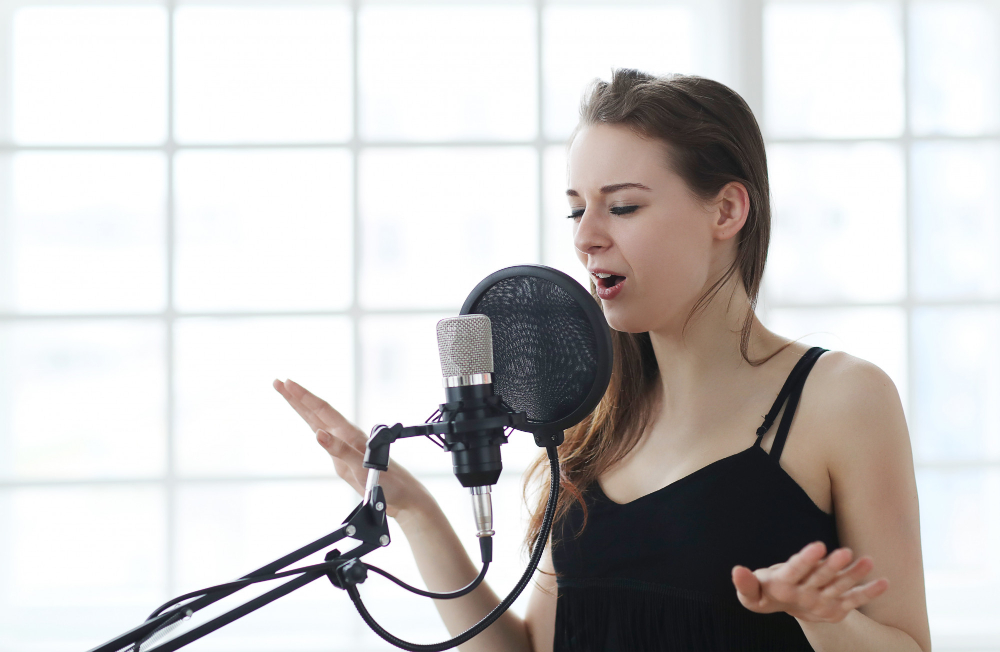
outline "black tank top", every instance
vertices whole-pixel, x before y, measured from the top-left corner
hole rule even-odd
[[[749,448],[704,467],[656,491],[625,504],[612,503],[595,481],[583,493],[590,515],[581,535],[582,511],[577,503],[557,525],[552,552],[558,587],[554,648],[556,652],[637,652],[650,650],[723,651],[753,650],[787,651],[812,649],[795,619],[786,613],[756,614],[740,605],[731,578],[732,567],[740,564],[753,570],[783,562],[810,542],[822,540],[830,551],[840,546],[833,516],[822,511],[778,463],[802,389],[814,362],[826,349],[814,346],[797,362]],[[769,455],[759,445],[787,398],[787,404]]]

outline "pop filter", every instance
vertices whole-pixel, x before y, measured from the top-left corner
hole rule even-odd
[[[491,320],[494,363],[493,383],[496,392],[513,411],[527,413],[528,426],[522,429],[537,434],[553,435],[577,424],[593,410],[602,398],[610,381],[613,357],[610,331],[602,311],[590,293],[574,279],[561,271],[541,265],[521,265],[497,271],[480,282],[465,301],[460,314],[484,314]]]

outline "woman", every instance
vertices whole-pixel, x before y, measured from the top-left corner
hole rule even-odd
[[[556,524],[524,620],[509,612],[462,650],[880,650],[930,650],[923,581],[915,481],[906,424],[894,384],[878,367],[844,353],[807,347],[767,331],[753,314],[768,246],[770,213],[764,145],[756,122],[743,99],[722,84],[695,77],[660,78],[620,69],[610,82],[596,82],[581,108],[581,122],[569,146],[569,201],[576,249],[615,335],[615,370],[609,390],[594,413],[569,433],[559,451],[564,475]],[[410,543],[427,587],[440,592],[468,584],[478,573],[435,501],[409,473],[395,465],[382,479],[390,509]],[[274,386],[312,427],[341,476],[362,492],[365,436],[331,407],[289,380]],[[455,635],[475,623],[500,601],[485,583],[464,599],[436,602],[448,629]],[[539,530],[543,503],[537,504],[527,541]],[[540,479],[545,466],[536,463],[533,476]]]

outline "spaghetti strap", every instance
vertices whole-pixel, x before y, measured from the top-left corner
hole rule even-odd
[[[788,399],[788,405],[782,417],[774,442],[771,448],[770,456],[777,462],[782,452],[799,399],[801,395],[805,380],[819,356],[828,350],[817,346],[810,349],[800,358],[786,380],[770,410],[764,418],[764,422],[757,430],[757,438],[754,445],[759,447],[764,436],[772,425],[783,403]]]

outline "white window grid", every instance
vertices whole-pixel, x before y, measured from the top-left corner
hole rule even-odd
[[[345,149],[349,151],[355,172],[363,150],[378,148],[469,148],[530,147],[537,157],[537,227],[535,260],[544,262],[546,214],[541,165],[547,147],[563,145],[564,140],[547,138],[544,131],[543,10],[551,0],[532,0],[536,16],[537,137],[529,140],[444,140],[438,141],[368,140],[359,136],[358,32],[356,19],[363,0],[325,3],[351,7],[351,56],[352,136],[348,141],[186,144],[178,144],[174,138],[174,10],[182,3],[166,0],[162,4],[168,12],[167,35],[167,138],[161,145],[41,145],[0,143],[0,155],[8,156],[24,152],[158,152],[167,159],[166,200],[166,309],[152,312],[106,312],[36,313],[0,311],[0,326],[10,322],[156,319],[165,325],[167,334],[164,352],[166,372],[166,471],[160,476],[120,477],[104,479],[0,479],[0,490],[46,487],[140,485],[165,487],[166,502],[166,576],[168,595],[176,593],[176,495],[183,483],[247,483],[324,480],[333,475],[243,476],[230,474],[183,477],[177,473],[175,456],[174,331],[177,320],[198,317],[225,318],[349,316],[353,330],[353,378],[355,387],[362,387],[361,320],[368,316],[406,316],[441,313],[441,308],[376,309],[363,307],[360,302],[361,257],[352,256],[352,302],[345,310],[179,311],[174,308],[174,157],[179,151],[188,150]],[[900,308],[905,312],[907,331],[908,406],[915,405],[914,362],[917,355],[913,330],[914,312],[922,308],[1000,308],[999,299],[924,299],[913,293],[915,264],[911,204],[913,197],[910,152],[919,142],[1000,142],[1000,131],[973,135],[916,135],[910,129],[910,80],[909,13],[913,0],[900,0],[903,47],[904,130],[899,136],[850,138],[834,137],[769,138],[765,132],[766,145],[883,143],[897,146],[904,152],[906,292],[902,300],[886,302],[784,302],[768,300],[766,284],[762,293],[763,321],[766,325],[768,309],[799,309]],[[733,33],[739,33],[731,58],[737,83],[733,84],[753,109],[763,125],[763,17],[766,0],[723,0],[722,5],[730,10]],[[943,460],[916,459],[916,469],[964,470],[1000,468],[1000,459]],[[352,174],[351,202],[352,248],[360,251],[362,234],[358,174]],[[10,33],[10,6],[0,14],[0,28]],[[353,414],[361,415],[362,392],[354,392]],[[9,105],[9,86],[0,84],[0,101]]]

